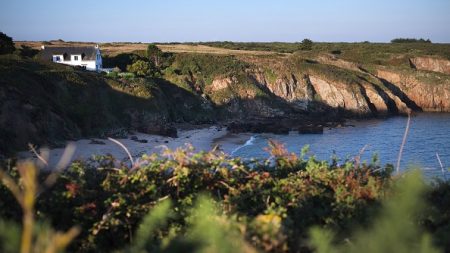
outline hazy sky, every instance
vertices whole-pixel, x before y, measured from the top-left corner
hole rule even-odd
[[[374,41],[385,42],[397,37],[417,37],[429,38],[434,42],[450,42],[450,0],[271,0],[125,0],[0,0],[0,30],[17,40],[42,40],[61,39],[69,41],[95,41],[99,42],[116,41],[150,42],[219,41],[300,41],[306,37],[316,41]]]

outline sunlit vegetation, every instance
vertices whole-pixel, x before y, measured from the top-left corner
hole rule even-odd
[[[361,162],[357,159],[342,161],[335,158],[329,162],[306,156],[308,149],[304,148],[300,155],[287,152],[281,144],[271,140],[267,149],[270,155],[269,159],[244,161],[238,158],[231,158],[218,151],[196,153],[191,147],[168,150],[162,155],[145,155],[134,161],[121,162],[111,157],[95,157],[88,161],[73,162],[67,169],[56,174],[41,169],[39,176],[33,176],[37,165],[19,162],[2,166],[6,169],[0,176],[4,185],[0,189],[0,218],[0,233],[2,252],[16,252],[24,247],[24,236],[33,245],[39,244],[44,229],[50,228],[65,232],[75,226],[81,233],[72,241],[75,232],[70,232],[68,252],[317,252],[442,252],[448,249],[450,199],[448,194],[449,182],[441,182],[431,185],[423,183],[418,173],[392,176],[392,165],[380,166],[375,158],[372,163]],[[26,227],[28,214],[35,225],[47,220],[49,225],[35,228],[35,236],[29,237],[18,226]],[[20,193],[25,195],[31,206],[22,206]],[[4,229],[7,223],[12,229]]]

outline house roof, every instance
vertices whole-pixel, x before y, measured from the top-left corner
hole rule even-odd
[[[47,46],[42,50],[40,51],[39,56],[41,59],[48,60],[52,60],[53,55],[64,55],[64,61],[70,61],[70,55],[81,55],[83,61],[84,60],[96,60],[96,49],[94,46],[90,47],[47,47]]]

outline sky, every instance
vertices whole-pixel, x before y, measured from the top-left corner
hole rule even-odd
[[[16,40],[45,40],[62,39],[66,41],[111,42],[184,42],[211,41],[253,41],[264,42],[273,41],[294,42],[308,38],[314,41],[333,42],[358,42],[362,41],[387,42],[394,38],[402,37],[415,38],[428,38],[435,42],[450,43],[450,0],[271,0],[117,0],[0,0],[0,30]]]

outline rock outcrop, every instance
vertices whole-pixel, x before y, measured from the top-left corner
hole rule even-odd
[[[366,98],[362,94],[359,88],[354,85],[349,85],[338,82],[330,82],[326,80],[314,76],[310,76],[311,82],[321,101],[325,103],[334,108],[341,108],[345,110],[356,114],[363,115],[372,113],[367,102]]]
[[[360,71],[360,65],[356,63],[340,59],[334,55],[330,54],[325,54],[318,56],[316,59],[319,63],[331,65],[335,66],[340,68],[347,69],[355,71]]]
[[[427,77],[428,73],[422,73],[418,75],[415,73],[406,74],[383,69],[379,69],[376,74],[395,94],[399,98],[410,108],[414,110],[438,112],[450,112],[450,79],[438,79],[430,81]]]
[[[413,57],[415,58],[410,58],[410,62],[413,67],[419,70],[423,70],[430,71],[439,72],[445,74],[450,74],[450,60],[443,59],[431,57]]]
[[[310,103],[314,98],[315,93],[316,93],[309,79],[306,75],[299,79],[297,79],[295,75],[291,74],[289,77],[285,76],[276,79],[274,83],[270,83],[266,84],[269,90],[275,95],[289,102],[296,107],[303,110],[307,110]]]
[[[228,77],[226,78],[221,78],[213,80],[212,84],[209,86],[208,87],[208,92],[214,92],[225,89],[229,87],[234,83],[237,81],[235,80],[237,79]]]
[[[371,71],[364,70],[364,66],[327,55],[321,55],[310,65],[333,66],[329,68],[316,68],[313,72],[299,68],[278,73],[275,79],[267,76],[261,68],[246,70],[250,82],[254,82],[263,92],[267,92],[287,103],[295,109],[311,112],[318,109],[324,111],[338,111],[343,117],[350,116],[364,117],[405,114],[411,111],[450,112],[450,77],[446,74],[436,73],[414,69],[408,69],[380,66],[372,66]],[[215,91],[219,87],[225,87],[232,83],[230,78],[225,80],[214,80],[212,85]],[[435,71],[445,71],[446,62],[441,60],[433,65]],[[326,77],[332,75],[345,76],[342,78]],[[242,85],[237,82],[232,82],[237,86]],[[326,73],[327,69],[334,72]]]

